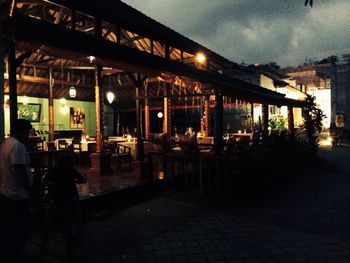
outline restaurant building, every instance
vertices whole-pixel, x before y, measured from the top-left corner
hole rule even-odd
[[[198,131],[204,137],[211,137],[214,148],[213,153],[218,154],[223,151],[224,119],[225,107],[244,107],[245,129],[254,130],[254,105],[261,105],[260,125],[263,132],[268,130],[269,105],[286,106],[288,114],[288,127],[290,134],[294,132],[293,108],[303,107],[302,101],[263,87],[262,83],[253,83],[225,73],[237,67],[235,63],[148,17],[121,1],[109,0],[94,1],[90,0],[67,1],[63,0],[43,1],[1,0],[0,77],[0,101],[4,106],[0,111],[0,137],[4,138],[12,122],[19,117],[30,119],[46,142],[54,142],[60,137],[72,137],[82,142],[91,136],[95,146],[90,148],[91,166],[94,171],[104,173],[104,149],[110,138],[125,135],[131,136],[135,144],[135,160],[144,161],[144,141],[149,141],[152,133],[162,131],[168,139],[175,135],[176,111],[197,109],[199,114]],[[160,129],[155,129],[158,123]]]

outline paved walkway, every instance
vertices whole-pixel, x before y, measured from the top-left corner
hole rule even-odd
[[[252,200],[242,200],[234,204],[225,204],[213,201],[193,199],[182,195],[168,193],[152,200],[106,217],[86,224],[86,235],[78,253],[79,255],[75,262],[179,262],[350,262],[350,147],[338,147],[334,149],[327,148],[321,151],[321,155],[331,163],[330,168],[300,176],[294,181],[285,184],[263,198]]]

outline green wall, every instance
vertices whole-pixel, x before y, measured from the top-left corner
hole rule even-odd
[[[54,116],[55,130],[73,130],[78,128],[70,128],[70,108],[80,108],[80,111],[84,112],[85,116],[85,121],[86,133],[91,136],[94,136],[96,132],[96,124],[95,103],[91,102],[87,102],[70,100],[66,100],[66,112],[61,111],[62,107],[59,100],[55,98],[54,103]],[[28,103],[40,104],[41,106],[40,122],[32,122],[33,127],[37,130],[41,130],[48,131],[48,98],[42,98],[28,97]],[[106,118],[105,135],[108,136],[113,135],[113,125],[114,121],[113,108],[105,105],[104,109]],[[9,134],[10,125],[9,122],[9,110],[5,108],[5,134]],[[22,102],[23,98],[22,96],[18,96],[18,103]],[[9,97],[6,95],[4,100],[6,101]]]

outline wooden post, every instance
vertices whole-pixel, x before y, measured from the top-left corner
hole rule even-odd
[[[207,137],[210,135],[211,128],[210,125],[210,103],[209,96],[207,96],[205,97],[204,106],[204,114],[203,118],[204,126],[204,136]]]
[[[49,110],[49,141],[54,141],[54,102],[53,93],[54,81],[52,73],[52,69],[50,66],[49,71]]]
[[[251,131],[253,134],[254,130],[254,104],[255,103],[251,102],[251,116],[250,125]]]
[[[136,103],[136,131],[137,143],[136,160],[139,161],[143,161],[144,159],[144,150],[142,137],[141,130],[141,126],[142,124],[140,120],[140,110],[141,112],[140,104],[139,93],[141,86],[142,88],[142,82],[141,77],[139,74],[136,83],[135,91]]]
[[[295,133],[294,126],[294,121],[293,108],[292,106],[288,106],[288,131],[291,138],[294,138]]]
[[[71,28],[72,30],[76,30],[76,11],[72,9],[71,10]]]
[[[168,139],[171,135],[171,102],[170,95],[171,97],[170,90],[170,85],[171,84],[167,83],[165,84],[165,88],[164,107],[164,115],[163,132],[167,133]]]
[[[96,119],[96,153],[90,154],[91,166],[90,170],[95,173],[102,174],[110,171],[110,153],[103,153],[104,135],[104,93],[101,80],[102,76],[102,67],[96,64],[95,69],[95,97]]]
[[[95,66],[95,98],[96,120],[96,151],[97,153],[101,153],[103,146],[104,124],[103,126],[104,120],[104,95],[102,90],[103,90],[101,78],[102,71],[102,67],[100,66]]]
[[[15,44],[14,40],[9,40],[8,43],[8,56],[9,76],[9,91],[10,111],[10,123],[12,127],[12,123],[18,119],[18,114],[17,93],[17,89],[16,70],[17,66],[16,65],[15,48]]]
[[[5,46],[5,40],[1,33],[1,21],[0,24],[0,143],[4,140],[5,136],[5,125],[4,107],[1,106],[4,105],[4,84],[5,86],[4,77],[5,70],[4,65],[4,57],[6,44]]]
[[[149,140],[150,138],[150,110],[149,106],[148,91],[148,85],[146,84],[144,88],[145,100],[144,112],[145,128],[145,136],[146,140]]]
[[[269,127],[268,123],[269,117],[268,104],[263,104],[262,107],[262,128],[264,133],[267,134],[268,130],[268,125]]]
[[[215,124],[214,143],[214,153],[219,156],[222,152],[223,148],[223,97],[219,90],[217,91],[215,95]]]

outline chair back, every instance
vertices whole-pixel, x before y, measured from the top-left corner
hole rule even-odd
[[[63,140],[58,140],[58,149],[67,149],[68,148],[68,144],[66,140],[62,139]]]
[[[74,138],[72,142],[72,145],[73,153],[80,153],[81,151],[81,144],[79,139],[75,138]]]

